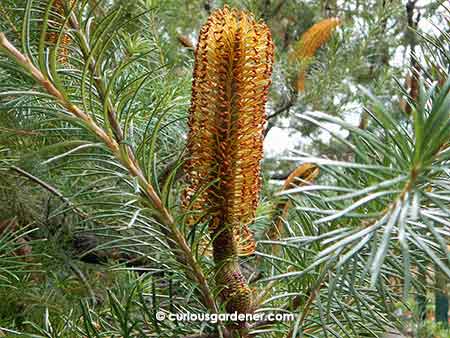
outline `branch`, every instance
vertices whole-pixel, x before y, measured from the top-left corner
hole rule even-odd
[[[11,19],[6,9],[0,3],[0,14],[2,14],[3,18],[7,19],[6,20],[10,26],[11,27],[11,31],[16,34],[16,35],[20,37],[18,30]]]
[[[280,180],[284,181],[285,180],[289,177],[290,173],[289,171],[288,173],[286,173],[274,174],[270,176],[270,180]]]
[[[212,8],[213,7],[212,0],[207,0],[203,2],[205,3],[204,4],[203,7],[209,16],[211,14]]]
[[[93,12],[95,16],[99,18],[100,17],[104,17],[105,15],[104,9],[101,6],[101,1],[91,0],[89,0],[90,7],[91,7]]]
[[[420,66],[415,55],[416,52],[417,40],[416,34],[413,32],[417,29],[421,16],[419,11],[417,15],[415,20],[414,18],[414,14],[417,9],[416,6],[417,0],[412,1],[410,0],[406,5],[406,10],[408,26],[407,36],[408,44],[410,48],[410,73],[407,77],[405,86],[409,91],[409,96],[411,101],[416,101],[417,97],[419,93],[419,88]],[[413,107],[411,102],[405,102],[404,110],[407,115],[411,115]]]
[[[134,155],[130,149],[129,153],[123,151],[123,145],[119,146],[116,140],[107,134],[103,129],[99,127],[91,117],[70,101],[54,86],[30,60],[12,45],[6,37],[4,33],[0,33],[0,48],[4,50],[8,56],[29,72],[32,77],[60,104],[70,112],[75,117],[85,124],[85,126],[97,136],[111,151],[114,155],[127,169],[131,175],[137,178],[140,186],[144,194],[159,213],[158,220],[164,225],[169,226],[170,232],[164,227],[160,228],[167,236],[173,238],[181,251],[182,256],[174,250],[174,254],[179,262],[187,264],[191,270],[187,272],[197,281],[205,305],[213,312],[217,312],[216,304],[210,290],[206,279],[201,268],[195,259],[188,245],[184,236],[176,225],[171,215],[164,205],[151,184],[146,178],[138,164],[134,159]]]
[[[294,105],[297,100],[298,95],[296,92],[292,94],[290,98],[285,104],[280,107],[272,114],[267,117],[268,124],[264,132],[264,136],[267,136],[271,128],[275,126],[275,122],[274,124],[273,119],[280,115],[286,111],[287,111]]]
[[[287,2],[286,0],[281,0],[276,6],[270,15],[269,20],[273,18],[279,13],[282,8]]]
[[[88,39],[86,37],[80,29],[80,26],[75,14],[73,11],[70,20],[71,26],[77,33],[80,38],[80,45],[85,61],[88,62],[89,70],[92,72],[95,86],[99,95],[100,100],[106,101],[107,109],[107,113],[108,121],[110,125],[116,140],[120,144],[124,139],[124,135],[121,127],[117,119],[117,115],[110,98],[106,96],[106,89],[104,83],[103,83],[101,74],[98,71],[96,66],[97,62],[92,55],[92,51],[89,45]],[[128,144],[126,148],[130,148]],[[132,153],[130,150],[130,156]]]
[[[107,135],[94,121],[91,117],[67,100],[57,88],[49,81],[46,78],[39,69],[34,66],[30,60],[13,46],[6,37],[4,33],[0,33],[0,47],[7,53],[9,57],[13,59],[21,66],[28,71],[33,78],[51,95],[65,108],[73,115],[86,124],[87,128],[91,131],[109,147],[113,153],[117,153],[119,150],[118,144]]]
[[[293,95],[289,100],[289,101],[284,104],[284,105],[280,107],[272,114],[267,117],[268,120],[272,119],[283,113],[291,108],[295,103],[297,99],[297,95]]]
[[[74,206],[75,205],[58,190],[49,184],[40,179],[28,172],[16,166],[11,166],[11,170],[12,170],[27,178],[32,181],[36,183],[54,195],[61,199],[62,202],[72,207],[72,209],[75,213],[84,218],[88,218],[88,215],[78,208]]]
[[[0,132],[10,133],[15,135],[22,136],[41,136],[42,134],[38,132],[34,131],[27,130],[21,129],[15,129],[0,127]]]

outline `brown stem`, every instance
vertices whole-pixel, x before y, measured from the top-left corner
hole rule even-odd
[[[275,125],[274,119],[278,116],[289,110],[292,106],[293,107],[296,102],[298,97],[298,93],[296,91],[292,91],[289,98],[288,98],[286,103],[285,103],[279,107],[270,115],[267,118],[268,123],[266,128],[264,132],[264,137],[265,135],[266,137],[269,132]]]
[[[91,0],[89,0],[90,7],[92,8],[93,12],[97,18],[99,18],[105,16],[105,14],[104,10],[101,5],[101,1]]]
[[[309,313],[312,305],[318,294],[322,285],[323,284],[319,283],[318,287],[313,289],[303,309],[303,311],[299,322],[298,327],[302,326],[306,317]],[[293,329],[291,329],[288,334],[286,338],[292,338],[293,333]]]
[[[183,257],[181,259],[179,254],[175,253],[176,257],[183,263],[186,263],[190,268],[189,272],[197,281],[205,305],[210,310],[216,312],[217,310],[215,302],[209,290],[208,284],[201,268],[196,261],[183,235],[177,227],[170,213],[165,207],[151,184],[146,178],[138,164],[134,159],[134,155],[131,151],[128,155],[133,154],[133,156],[127,156],[122,153],[116,140],[110,137],[103,129],[99,127],[91,117],[67,99],[42,73],[30,60],[12,45],[6,37],[4,33],[0,33],[0,47],[13,59],[21,66],[28,71],[33,78],[52,96],[65,108],[74,116],[84,123],[88,129],[96,135],[111,151],[114,155],[127,169],[132,176],[137,177],[140,185],[144,193],[150,201],[154,208],[159,211],[161,223],[170,227],[170,234],[163,228],[162,230],[174,239],[182,253]]]
[[[416,53],[417,40],[416,35],[414,32],[417,28],[421,17],[419,12],[414,20],[414,15],[417,8],[416,7],[417,0],[410,1],[406,5],[407,20],[408,24],[407,38],[410,49],[410,73],[407,78],[406,85],[409,91],[409,95],[412,101],[416,101],[419,91],[419,80],[420,66],[417,61],[415,53]],[[405,103],[404,111],[409,115],[411,114],[413,108],[409,102]]]
[[[281,0],[275,7],[273,11],[271,13],[269,19],[270,20],[275,17],[276,17],[278,13],[279,13],[282,8],[287,2],[286,0]]]
[[[9,25],[10,25],[11,29],[11,31],[17,35],[18,36],[20,36],[18,30],[11,19],[6,9],[0,3],[0,14],[2,14],[3,18],[5,18]]]
[[[74,206],[75,205],[58,190],[46,182],[45,182],[37,177],[26,171],[16,166],[11,166],[11,169],[16,172],[34,182],[42,187],[54,195],[61,199],[62,202],[72,207],[72,210],[77,214],[83,218],[86,218],[88,215],[78,208]]]
[[[93,77],[95,86],[99,95],[100,100],[106,101],[107,109],[107,113],[108,121],[113,132],[114,136],[116,140],[119,144],[124,141],[124,135],[121,127],[117,119],[117,115],[112,103],[109,97],[106,97],[106,89],[104,83],[103,83],[101,74],[98,72],[96,60],[92,57],[90,57],[92,53],[89,43],[84,33],[80,29],[80,25],[74,12],[70,18],[70,23],[72,27],[77,33],[80,39],[80,45],[85,61],[88,62],[89,69],[94,76]],[[130,146],[126,145],[124,146],[129,150],[129,155],[134,156],[132,151]],[[133,157],[133,161],[135,161],[134,157]]]

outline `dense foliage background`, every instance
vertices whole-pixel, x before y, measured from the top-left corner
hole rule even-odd
[[[185,183],[181,168],[184,158],[195,44],[201,26],[213,10],[226,4],[250,11],[269,25],[276,47],[273,81],[267,106],[266,155],[263,162],[263,190],[256,220],[251,226],[258,241],[257,253],[240,261],[262,311],[295,313],[295,322],[251,323],[245,337],[383,337],[390,331],[418,337],[447,337],[448,303],[450,212],[449,116],[450,108],[450,5],[445,1],[350,0],[346,1],[248,0],[244,1],[150,0],[67,1],[59,11],[50,0],[1,0],[0,5],[0,31],[27,59],[20,59],[1,38],[0,59],[0,333],[9,337],[210,337],[228,336],[222,324],[156,321],[156,312],[211,312],[204,300],[205,292],[216,299],[213,285],[200,285],[190,273],[194,261],[209,282],[214,280],[212,258],[201,253],[205,225],[185,228],[179,195]],[[329,17],[339,17],[342,23],[310,62],[303,93],[294,86],[300,65],[291,57],[302,34],[315,23]],[[176,230],[162,223],[160,210],[144,189],[151,185],[163,206],[175,218]],[[304,163],[315,164],[316,174],[283,184],[293,170]],[[106,135],[103,140],[89,122],[76,115],[77,109],[87,114]],[[183,250],[171,236],[175,232],[185,237],[189,250]],[[141,167],[144,180],[133,174],[132,163]],[[119,149],[109,146],[105,139],[115,140]],[[281,234],[267,235],[278,224]],[[38,81],[37,71],[49,82]],[[191,256],[180,261],[179,254]],[[56,91],[47,90],[50,82]]]

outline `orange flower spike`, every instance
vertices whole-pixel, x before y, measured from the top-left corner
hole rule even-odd
[[[298,178],[310,183],[312,183],[318,175],[320,171],[318,167],[316,165],[309,163],[304,163],[297,167],[288,177],[283,185],[283,189],[281,190],[286,190],[296,186],[294,181]]]
[[[49,32],[48,31],[46,38],[47,42],[53,45],[57,45],[59,33],[63,19],[60,17],[64,17],[65,13],[65,0],[54,0],[52,5],[52,9],[55,14],[53,19],[54,23],[48,25],[54,30]],[[63,33],[59,44],[58,57],[58,62],[63,64],[68,62],[69,51],[68,46],[72,40],[69,34]],[[70,7],[74,5],[75,0],[68,0],[66,5]]]
[[[320,170],[316,165],[309,163],[304,163],[299,166],[288,176],[283,185],[281,191],[283,191],[294,188],[297,186],[303,186],[308,184],[312,184],[319,174]],[[287,216],[291,205],[292,204],[288,201],[277,204],[276,208],[278,212],[275,221],[274,226],[269,228],[266,234],[269,239],[274,240],[278,239],[280,237],[283,227],[283,223]],[[278,252],[279,248],[278,246],[273,246],[273,251]]]
[[[305,88],[304,84],[305,80],[305,73],[307,69],[309,60],[315,55],[316,51],[326,43],[330,39],[335,28],[341,24],[340,18],[327,18],[315,24],[306,31],[301,37],[294,48],[291,58],[301,63],[299,73],[297,77],[297,89],[299,92],[303,92]]]
[[[295,48],[294,54],[296,58],[301,60],[309,57],[313,57],[316,51],[321,47],[330,39],[332,34],[336,27],[340,25],[341,22],[339,18],[329,18],[321,21],[315,24],[311,27],[302,35]]]
[[[195,211],[188,219],[188,223],[193,224],[206,214],[213,243],[213,254],[216,265],[216,280],[222,298],[229,312],[246,313],[252,311],[251,292],[239,268],[238,255],[248,255],[254,252],[255,244],[248,226],[254,219],[259,199],[260,184],[260,162],[262,158],[263,130],[266,121],[265,106],[271,79],[274,49],[270,32],[266,25],[258,22],[247,13],[226,7],[215,11],[201,29],[195,57],[187,148],[190,156],[185,165],[186,177],[189,184],[183,195],[183,205]]]

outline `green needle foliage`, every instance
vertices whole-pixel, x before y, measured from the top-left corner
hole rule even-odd
[[[7,0],[0,2],[0,333],[10,337],[126,337],[273,337],[382,337],[406,326],[396,311],[413,309],[412,299],[426,295],[437,268],[441,277],[450,278],[449,238],[450,234],[450,78],[450,34],[441,26],[432,34],[409,29],[403,40],[397,36],[407,20],[402,6],[394,2],[380,6],[376,1],[367,1],[367,9],[355,0],[343,5],[342,27],[316,56],[308,70],[306,93],[294,96],[289,79],[298,72],[286,62],[292,43],[319,18],[341,14],[315,3],[288,1],[226,1],[230,6],[243,7],[267,21],[278,47],[268,108],[269,128],[283,124],[282,116],[301,139],[314,141],[277,159],[264,159],[263,188],[256,218],[250,226],[257,240],[257,253],[238,262],[249,284],[257,313],[293,313],[293,321],[257,321],[235,331],[229,323],[157,319],[161,313],[224,313],[212,258],[204,248],[209,226],[202,219],[191,227],[184,226],[189,215],[181,205],[181,195],[187,184],[181,169],[186,159],[186,136],[194,49],[180,46],[180,35],[192,42],[212,8],[221,7],[224,1],[87,1]],[[270,178],[276,170],[293,167],[310,162],[321,170],[314,182],[300,181],[282,192]],[[420,73],[417,96],[402,85],[411,65],[391,66],[385,59],[393,56],[395,47],[409,47],[413,37],[415,72]],[[448,8],[432,4],[423,13],[448,21]],[[269,240],[264,236],[274,223],[283,224],[280,234]],[[347,118],[360,105],[360,125]],[[411,105],[410,115],[400,110],[400,97]],[[280,209],[288,200],[291,207],[280,222]],[[317,136],[326,131],[332,136],[328,145]],[[13,229],[1,227],[7,219],[18,225]],[[19,250],[30,247],[24,258]],[[362,20],[345,20],[352,15]],[[339,103],[333,93],[341,94]],[[415,321],[406,324],[415,329]]]

